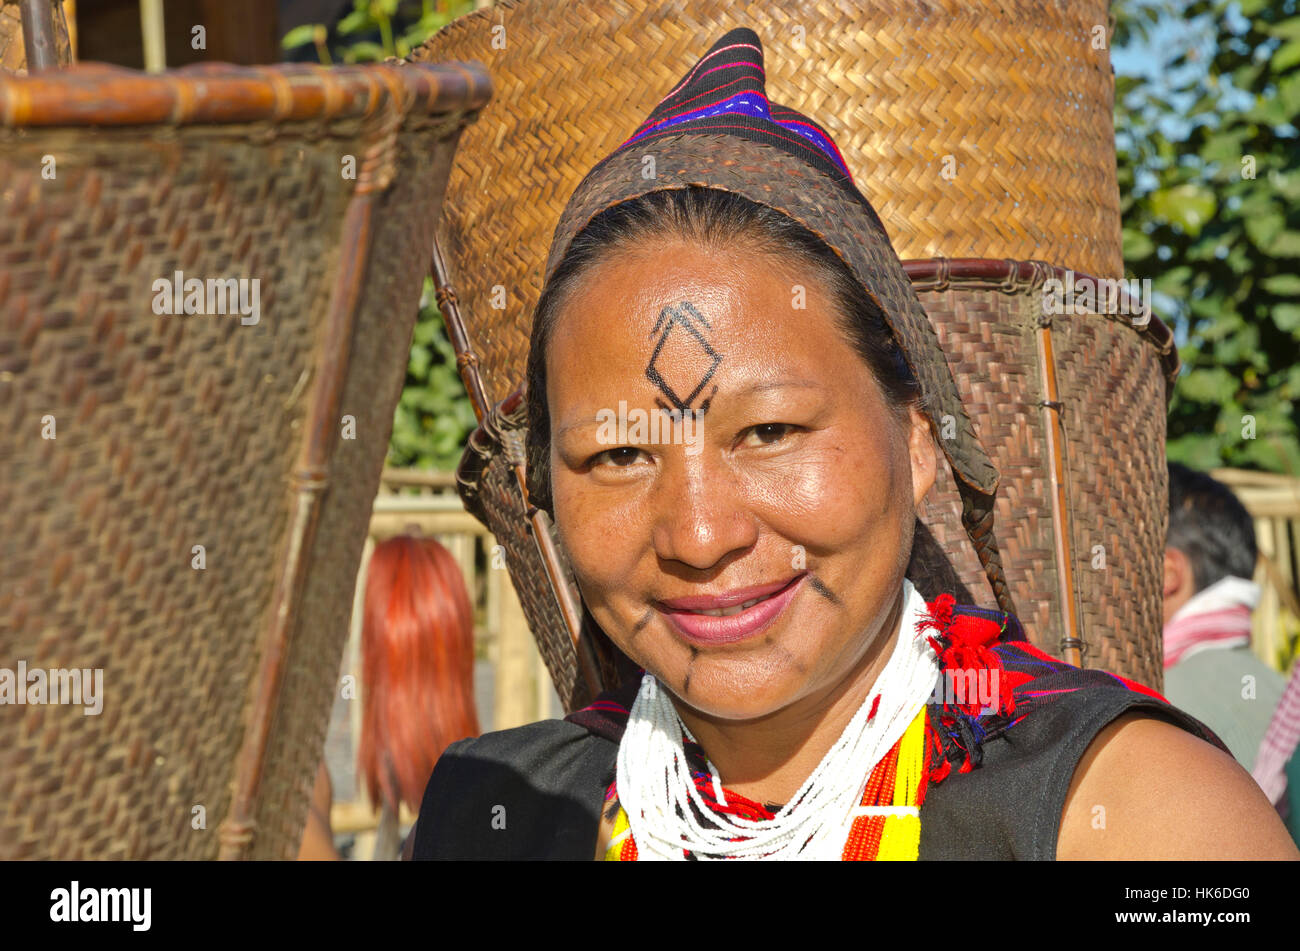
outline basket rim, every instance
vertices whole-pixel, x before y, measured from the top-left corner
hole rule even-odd
[[[395,105],[418,115],[480,110],[492,97],[492,80],[482,63],[453,61],[434,63],[396,62],[328,67],[312,64],[243,66],[221,63],[193,64],[155,74],[102,63],[89,63],[28,76],[0,76],[0,127],[8,129],[55,127],[182,125],[269,121],[273,123],[371,116]]]
[[[1097,284],[1104,281],[1118,282],[1118,314],[1097,312],[1086,316],[1111,317],[1124,316],[1134,300],[1125,286],[1132,278],[1099,278],[1089,272],[1036,260],[931,257],[922,259],[903,259],[902,264],[917,291],[938,291],[946,288],[950,279],[965,284],[993,283],[999,289],[1009,293],[1028,288],[1040,287],[1047,279],[1065,281],[1070,274],[1076,282],[1087,281]],[[1181,361],[1172,329],[1152,310],[1145,324],[1127,322],[1141,336],[1154,345],[1160,358],[1167,385],[1167,399],[1172,397],[1173,387],[1181,370]]]

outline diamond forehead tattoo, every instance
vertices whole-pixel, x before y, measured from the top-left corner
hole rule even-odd
[[[676,306],[668,305],[663,308],[650,334],[658,338],[645,371],[648,379],[664,394],[677,410],[691,410],[695,399],[709,382],[723,357],[711,346],[704,333],[711,330],[711,326],[703,315],[687,300]],[[678,332],[688,334],[692,343],[700,348],[709,359],[707,370],[684,398],[661,375],[656,363],[675,327]],[[699,408],[699,412],[706,411],[713,395],[717,389],[716,385],[710,396],[704,400]]]

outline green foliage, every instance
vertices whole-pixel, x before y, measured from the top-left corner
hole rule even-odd
[[[337,22],[332,31],[324,24],[306,24],[288,31],[281,41],[283,49],[294,49],[314,42],[322,64],[329,65],[336,58],[346,63],[379,61],[391,56],[404,57],[452,20],[474,9],[473,0],[354,0],[354,8]]]
[[[1160,25],[1180,21],[1200,30],[1205,41],[1175,50],[1162,67],[1160,82],[1133,76],[1116,77],[1116,119],[1125,261],[1129,277],[1152,278],[1158,313],[1176,326],[1184,368],[1169,411],[1169,457],[1202,468],[1226,465],[1300,474],[1300,149],[1300,12],[1297,0],[1129,0],[1115,5],[1117,46],[1139,37],[1161,50]]]
[[[394,418],[394,426],[388,457],[388,465],[450,470],[455,468],[466,440],[476,424],[474,413],[458,374],[454,349],[447,335],[445,324],[434,301],[432,279],[426,279],[420,312],[414,331],[405,384]]]

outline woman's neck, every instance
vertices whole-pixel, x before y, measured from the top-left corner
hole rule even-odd
[[[742,721],[721,720],[703,714],[674,699],[680,717],[698,741],[728,790],[760,803],[788,803],[839,738],[870,693],[892,653],[898,637],[904,606],[901,587],[892,609],[852,670],[840,681],[761,719]]]

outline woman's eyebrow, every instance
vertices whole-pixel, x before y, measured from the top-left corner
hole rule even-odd
[[[826,385],[812,380],[802,379],[764,381],[751,384],[732,391],[729,395],[734,396],[743,396],[758,392],[762,392],[786,388],[821,389],[827,389]],[[594,414],[565,424],[556,429],[556,439],[571,431],[601,424],[601,420]],[[667,412],[667,408],[659,407]],[[723,395],[720,391],[717,395]]]
[[[581,429],[594,425],[598,426],[601,423],[597,416],[594,415],[562,425],[556,432],[556,438],[562,437],[567,433],[574,430]]]
[[[735,395],[746,395],[751,393],[783,388],[799,388],[826,389],[825,385],[815,381],[803,379],[795,379],[793,380],[780,380],[755,383],[734,391]]]

